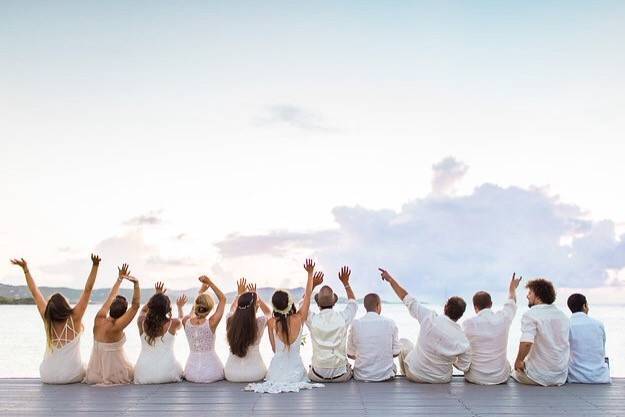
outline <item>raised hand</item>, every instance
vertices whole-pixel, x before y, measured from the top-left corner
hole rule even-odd
[[[345,286],[349,285],[349,281],[351,273],[351,271],[348,266],[343,266],[338,274],[339,279],[343,284]]]
[[[202,283],[210,286],[212,282],[210,278],[208,276],[204,275],[201,276],[197,279]]]
[[[28,271],[28,266],[26,260],[23,258],[19,258],[21,259],[11,259],[10,262],[15,265],[20,266],[24,272]]]
[[[99,256],[92,253],[91,255],[91,259],[93,264],[93,266],[98,266],[101,260],[101,258]]]
[[[324,273],[320,271],[316,272],[315,272],[313,276],[313,288],[317,287],[318,286],[323,283],[324,275]]]
[[[311,260],[313,259],[306,259],[305,263],[304,264],[304,268],[309,274],[313,272],[315,267],[315,263]]]
[[[245,278],[243,276],[241,279],[237,281],[237,294],[240,295],[246,292],[247,288],[247,282]]]
[[[124,278],[133,283],[133,284],[137,284],[139,281],[136,277],[129,275],[124,275],[123,278]]]
[[[187,303],[188,299],[186,295],[184,294],[183,294],[177,298],[176,303],[179,309],[180,308],[181,308]]]
[[[165,284],[162,282],[157,282],[155,285],[156,294],[157,293],[163,293],[163,295],[166,291]]]
[[[381,268],[378,268],[378,269],[381,273],[381,278],[384,282],[385,281],[389,282],[393,280],[393,277],[385,270]]]
[[[257,288],[256,284],[250,283],[248,284],[247,284],[246,288],[248,292],[256,293],[257,292],[256,289]]]
[[[509,286],[509,292],[511,293],[515,293],[522,279],[521,275],[519,278],[515,278],[515,273],[513,273]]]
[[[129,275],[130,273],[128,264],[124,263],[120,269],[118,266],[118,279],[122,279],[124,277]]]

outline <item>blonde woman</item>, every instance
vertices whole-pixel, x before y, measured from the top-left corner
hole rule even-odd
[[[201,276],[199,280],[202,286],[196,299],[191,313],[185,317],[183,308],[187,301],[187,297],[183,295],[177,300],[178,314],[181,320],[189,343],[190,353],[185,366],[184,375],[186,380],[197,383],[211,383],[224,379],[224,368],[215,351],[215,333],[224,313],[226,302],[226,298],[222,291],[206,276]],[[216,309],[214,299],[206,292],[210,287],[218,298]],[[211,317],[208,317],[213,309],[215,310]]]
[[[47,347],[44,358],[40,366],[40,378],[43,383],[52,384],[65,384],[83,382],[86,370],[81,358],[80,347],[80,339],[83,329],[82,319],[87,308],[96,278],[99,265],[101,259],[97,255],[91,254],[92,266],[85,287],[77,304],[72,308],[66,298],[61,293],[55,293],[46,301],[30,273],[27,262],[23,259],[14,259],[10,262],[21,267],[24,273],[28,287],[34,299],[45,326],[47,341]]]

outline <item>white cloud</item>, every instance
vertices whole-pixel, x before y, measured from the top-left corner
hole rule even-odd
[[[455,190],[454,187],[465,175],[468,170],[468,166],[452,157],[447,157],[432,166],[433,171],[432,186],[432,195],[439,196],[449,194],[453,194]]]
[[[298,249],[314,251],[319,263],[334,269],[343,264],[351,265],[359,278],[353,285],[362,292],[380,287],[376,267],[383,266],[403,280],[412,291],[437,296],[446,293],[468,294],[479,289],[500,290],[513,270],[527,278],[542,276],[550,278],[559,286],[573,288],[600,287],[610,283],[610,271],[625,268],[625,236],[617,236],[612,220],[592,221],[578,206],[564,203],[543,189],[504,188],[493,184],[482,184],[467,196],[446,196],[438,193],[406,203],[400,210],[372,210],[362,207],[335,207],[332,212],[338,226],[335,230],[319,231],[310,233],[274,232],[264,235],[230,237],[217,245],[225,259],[240,256],[279,257]],[[466,165],[449,158],[434,166],[433,190],[446,191],[466,172]],[[560,244],[567,235],[568,245]]]

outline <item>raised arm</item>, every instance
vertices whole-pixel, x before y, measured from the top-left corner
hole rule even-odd
[[[184,323],[186,316],[185,318],[184,311],[184,306],[187,302],[188,301],[188,297],[184,294],[183,294],[177,298],[176,302],[178,314],[178,319],[180,319]]]
[[[46,308],[47,302],[46,300],[40,291],[29,271],[27,263],[23,258],[19,259],[12,259],[11,262],[13,264],[21,267],[25,276],[28,288],[35,302],[39,312],[42,317],[43,317]]]
[[[112,288],[106,300],[103,304],[101,308],[96,315],[96,319],[104,319],[106,318],[111,305],[118,294],[120,286],[123,280],[124,275],[130,274],[129,273],[127,264],[123,264],[121,268],[118,267],[118,275],[117,279]]]
[[[123,279],[124,278],[133,283],[133,296],[131,305],[123,315],[117,319],[115,321],[113,328],[114,330],[118,330],[120,331],[126,328],[132,321],[136,315],[139,310],[141,297],[140,287],[138,279],[132,276],[128,275],[124,275]]]
[[[347,298],[350,300],[355,300],[355,295],[349,283],[350,275],[351,275],[351,271],[348,266],[343,266],[340,271],[338,275],[338,277],[342,284],[343,284],[347,294]]]
[[[209,320],[209,325],[213,333],[215,333],[216,329],[222,318],[224,313],[227,300],[225,295],[220,289],[208,276],[203,276],[199,278],[202,283],[208,285],[214,292],[218,299],[218,303],[214,313],[211,316]]]
[[[307,281],[305,289],[303,302],[301,308],[298,312],[303,323],[308,319],[308,315],[313,286],[313,282],[315,278],[315,274],[318,278],[323,278],[323,273],[321,272],[314,273],[315,263],[311,259],[307,259],[304,264],[304,268],[307,272]]]
[[[91,254],[92,265],[91,270],[87,279],[84,289],[78,302],[74,308],[74,312],[79,320],[82,318],[90,300],[92,291],[94,286],[98,270],[99,265],[101,258],[95,254]]]
[[[387,281],[391,286],[391,287],[398,297],[402,302],[408,293],[390,274],[385,270],[381,268],[378,268],[381,273],[382,280]]]
[[[509,287],[508,298],[512,300],[516,303],[517,300],[516,295],[516,291],[522,279],[522,277],[516,278],[514,272],[509,285]]]
[[[256,299],[258,304],[262,311],[265,316],[270,317],[272,313],[272,311],[270,307],[264,302],[258,293],[257,290],[256,284],[251,283],[247,285],[247,290],[256,294]]]

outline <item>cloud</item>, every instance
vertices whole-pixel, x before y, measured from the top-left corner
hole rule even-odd
[[[186,286],[190,283],[189,278],[195,277],[198,272],[198,266],[202,264],[202,260],[189,257],[179,257],[163,255],[159,246],[147,242],[141,228],[136,228],[118,236],[109,237],[99,242],[93,247],[92,252],[101,256],[102,261],[96,287],[110,287],[117,272],[117,266],[123,263],[128,263],[133,274],[141,280],[143,285],[159,280],[164,280],[175,286]],[[47,285],[61,285],[79,288],[83,286],[91,265],[88,250],[79,257],[66,258],[60,262],[43,265],[38,268]],[[36,269],[39,265],[33,265]]]
[[[162,219],[160,216],[161,210],[156,212],[152,212],[145,215],[141,215],[137,216],[125,221],[122,225],[131,226],[155,225],[162,224]]]
[[[313,131],[332,132],[337,129],[326,126],[322,117],[316,113],[299,106],[287,104],[280,104],[267,107],[267,115],[260,120],[259,125],[284,125],[306,131]]]
[[[502,288],[513,271],[521,274],[526,278],[541,276],[551,278],[559,287],[586,288],[600,287],[610,283],[610,273],[625,268],[625,235],[618,237],[612,220],[592,221],[578,206],[564,203],[544,189],[535,188],[503,187],[492,184],[482,184],[466,196],[449,196],[438,193],[406,203],[400,210],[373,210],[362,207],[335,207],[333,213],[338,228],[330,230],[302,233],[282,231],[252,236],[231,236],[216,245],[224,258],[243,256],[280,257],[291,251],[304,248],[311,249],[320,263],[334,268],[344,264],[351,265],[359,278],[353,285],[362,292],[381,287],[376,268],[382,266],[387,268],[413,291],[438,297],[442,294],[455,293],[467,294],[479,289],[495,290]],[[435,190],[448,190],[467,170],[465,165],[449,158],[434,166]]]
[[[455,190],[454,186],[464,177],[468,170],[468,166],[452,157],[447,157],[432,166],[433,171],[432,186],[432,194],[435,196],[439,196],[449,194],[453,194]]]

